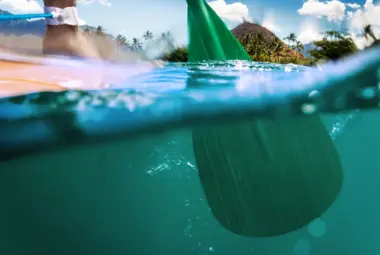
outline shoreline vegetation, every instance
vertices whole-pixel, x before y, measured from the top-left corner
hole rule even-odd
[[[331,30],[323,33],[321,40],[312,41],[313,48],[307,51],[310,57],[305,57],[303,53],[305,46],[298,39],[295,33],[291,33],[286,37],[281,40],[270,31],[264,28],[259,25],[247,22],[244,22],[232,30],[233,33],[250,56],[253,61],[262,62],[268,62],[285,64],[290,63],[302,65],[314,65],[321,62],[338,60],[340,58],[360,51],[353,39],[346,30],[336,31]],[[186,46],[175,46],[175,41],[170,31],[163,33],[156,38],[152,32],[148,30],[143,34],[142,38],[133,38],[129,41],[124,35],[119,35],[114,38],[118,47],[131,52],[145,52],[144,44],[153,47],[158,44],[165,52],[156,58],[171,62],[188,62],[188,51]],[[362,36],[371,44],[367,48],[380,44],[380,40],[374,34],[371,25],[368,25],[363,28]],[[93,31],[87,29],[83,30],[85,34],[94,33],[101,36],[104,33],[103,28],[99,26]]]

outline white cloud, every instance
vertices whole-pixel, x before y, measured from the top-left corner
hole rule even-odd
[[[77,0],[78,4],[85,4],[85,5],[97,3],[98,4],[104,5],[109,7],[113,5],[111,4],[110,0]]]
[[[354,12],[349,19],[351,28],[354,30],[358,29],[362,29],[365,25],[371,24],[375,30],[376,29],[380,26],[380,4],[376,5],[374,5],[372,0],[367,0],[364,6],[364,8],[362,8]]]
[[[0,0],[0,9],[2,9],[10,12],[15,14],[36,13],[40,13],[44,12],[42,7],[37,1],[33,0]]]
[[[348,14],[349,27],[351,32],[351,35],[357,47],[361,49],[373,43],[371,38],[366,38],[362,35],[363,31],[363,27],[370,24],[374,33],[377,38],[380,38],[380,4],[375,5],[372,0],[367,0],[363,8],[358,9],[354,13]]]
[[[352,32],[351,37],[353,40],[356,46],[360,49],[362,49],[371,44],[371,42],[364,37],[360,35],[353,33]]]
[[[345,4],[337,0],[322,2],[318,0],[309,0],[303,4],[302,8],[297,11],[301,15],[312,16],[318,18],[326,17],[330,21],[341,21],[347,18],[348,23],[351,36],[358,48],[363,48],[371,43],[371,38],[367,39],[362,36],[364,26],[371,24],[376,37],[380,38],[380,4],[374,4],[372,0],[367,0],[363,6],[363,7],[356,3],[351,3]],[[304,24],[299,34],[299,39],[305,43],[312,40],[311,38],[320,39],[321,35],[317,32],[318,30],[316,24]],[[352,10],[346,12],[346,6],[352,9]]]
[[[224,20],[228,22],[236,24],[236,23],[240,23],[244,20],[251,21],[248,8],[246,5],[240,2],[236,2],[229,4],[226,3],[225,0],[214,0],[214,1],[207,2],[213,10]]]
[[[359,4],[353,3],[347,3],[346,5],[351,8],[354,9],[359,9],[361,6]]]
[[[367,9],[368,9],[373,6],[373,0],[366,0],[365,5],[364,3],[364,8]]]
[[[298,35],[298,40],[305,44],[313,42],[315,40],[319,40],[323,38],[323,36],[321,33],[322,31],[319,26],[317,22],[313,20],[309,20],[302,23],[301,23]]]
[[[343,21],[345,17],[345,12],[346,8],[345,4],[337,0],[328,1],[324,2],[320,2],[319,0],[309,0],[303,4],[302,8],[299,9],[298,12],[301,15],[308,16],[312,16],[317,18],[321,18],[326,17],[328,21]]]
[[[354,13],[352,11],[348,11],[347,14],[347,18],[349,19],[353,17]]]
[[[281,31],[277,25],[276,26],[275,19],[275,15],[273,13],[269,12],[265,14],[261,25],[266,28],[273,32],[279,32]]]

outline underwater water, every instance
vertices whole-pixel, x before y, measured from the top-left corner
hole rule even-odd
[[[0,254],[73,254],[72,249],[76,246],[78,254],[127,254],[246,255],[302,255],[353,254],[370,255],[379,253],[380,218],[379,183],[380,178],[378,152],[379,145],[380,111],[361,111],[353,109],[340,113],[322,114],[321,117],[340,155],[345,176],[342,190],[334,204],[320,217],[302,229],[281,236],[266,238],[248,238],[231,233],[220,225],[211,213],[200,184],[192,146],[191,127],[217,116],[220,125],[237,121],[233,115],[243,111],[244,101],[235,100],[229,89],[243,87],[254,87],[263,84],[288,84],[302,77],[310,68],[300,66],[259,63],[226,62],[222,63],[173,64],[130,79],[125,84],[102,91],[85,92],[73,91],[54,93],[41,93],[1,99],[0,106],[1,119],[0,188],[1,199],[8,209],[0,211],[0,224],[8,227],[0,229]],[[168,91],[180,98],[185,91],[187,99],[159,101],[160,97],[168,97]],[[197,102],[209,102],[200,106],[188,101],[190,97]],[[286,118],[303,118],[288,111]],[[242,114],[239,119],[256,117]],[[191,106],[191,113],[180,110]],[[160,120],[166,120],[156,126],[152,123]],[[229,115],[216,114],[228,110]],[[140,112],[146,105],[151,107]],[[90,138],[102,136],[100,140]],[[113,138],[112,132],[119,134]],[[193,116],[204,115],[198,119]]]

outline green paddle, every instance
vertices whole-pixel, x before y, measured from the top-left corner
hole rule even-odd
[[[246,236],[265,237],[280,235],[299,229],[325,212],[335,201],[342,187],[343,173],[339,156],[325,127],[318,116],[283,120],[276,119],[266,120],[250,120],[223,126],[193,128],[193,145],[200,178],[208,203],[215,217],[224,227],[237,234]],[[249,57],[242,47],[223,22],[204,0],[187,0],[188,6],[189,46],[189,61],[214,60],[249,60]]]

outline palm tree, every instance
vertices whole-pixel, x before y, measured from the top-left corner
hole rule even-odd
[[[300,51],[304,50],[304,46],[300,41],[296,41],[295,50],[299,52],[302,52]]]
[[[160,39],[163,41],[169,42],[173,42],[173,37],[170,31],[165,32],[161,33],[161,35]]]
[[[147,30],[143,36],[143,37],[147,42],[147,40],[151,40],[153,37],[153,33],[151,31]]]
[[[243,47],[248,44],[248,43],[251,39],[252,35],[249,33],[245,33],[244,35],[238,38],[237,38],[242,45]]]
[[[267,46],[267,43],[263,34],[264,33],[259,33],[255,35],[256,47],[256,57],[257,57],[259,61],[266,61],[269,55],[269,50]]]
[[[103,36],[104,34],[104,28],[101,26],[97,26],[95,32],[95,34],[99,36]]]
[[[134,38],[132,39],[131,50],[136,52],[141,50],[142,49],[142,45],[141,41],[137,38]]]
[[[268,47],[267,47],[265,39],[262,33],[255,34],[253,35],[249,33],[247,33],[242,36],[239,40],[244,48],[251,57],[253,60],[260,61],[269,56]]]
[[[363,29],[363,35],[368,41],[368,38],[371,38],[373,41],[369,47],[380,45],[380,39],[377,38],[374,33],[371,25],[367,24],[369,25],[364,26]]]
[[[333,31],[328,31],[330,35],[330,38],[336,40],[328,40],[327,35],[321,40],[313,41],[313,43],[316,47],[308,52],[316,60],[335,60],[339,59],[344,56],[355,53],[358,49],[352,38],[348,37],[349,38],[343,38],[345,37],[338,38],[334,35]]]
[[[83,31],[83,32],[85,35],[89,35],[91,33],[91,29],[87,26]]]
[[[304,50],[304,46],[301,42],[297,40],[295,43],[296,44],[292,47],[293,49],[301,54],[302,54],[302,50]],[[297,53],[296,57],[298,60],[299,55]]]
[[[344,28],[340,30],[339,33],[344,37],[345,37],[349,36],[349,32],[347,28]]]
[[[125,36],[124,36],[120,34],[119,33],[115,39],[117,43],[121,45],[122,44],[124,43],[126,39]]]
[[[247,33],[242,36],[243,37],[238,38],[239,41],[248,54],[248,55],[253,56],[255,52],[254,45],[254,36],[252,34],[248,33]]]
[[[291,33],[286,37],[283,39],[286,40],[290,43],[288,44],[290,44],[297,41],[297,35],[296,37],[295,33]]]
[[[335,40],[344,39],[344,37],[340,32],[332,30],[328,31],[326,31],[322,34],[324,34],[324,39],[326,40],[330,39],[331,40]]]
[[[127,41],[126,37],[120,34],[118,36],[117,34],[116,40],[115,38],[117,45],[121,48],[125,48],[129,46],[128,39]]]
[[[364,26],[363,30],[363,34],[366,39],[368,39],[370,37],[375,41],[377,41],[378,40],[373,31],[372,26],[368,24],[369,25]]]
[[[333,36],[333,31],[325,31],[324,34],[324,38],[326,38],[326,41],[328,39],[332,40]]]
[[[172,37],[173,39],[172,33],[169,31],[168,31],[164,34],[166,34],[166,37],[171,39]]]
[[[169,49],[169,50],[173,50],[175,48],[174,43],[174,39],[171,32],[169,31],[162,33],[161,36],[160,40],[166,43]]]
[[[277,37],[274,37],[270,42],[268,46],[271,51],[274,52],[274,51],[278,44],[278,40],[279,41]]]
[[[273,38],[269,45],[270,48],[275,58],[277,57],[277,61],[280,62],[280,57],[283,52],[283,51],[285,47],[284,43],[279,39],[276,37],[274,38]]]

